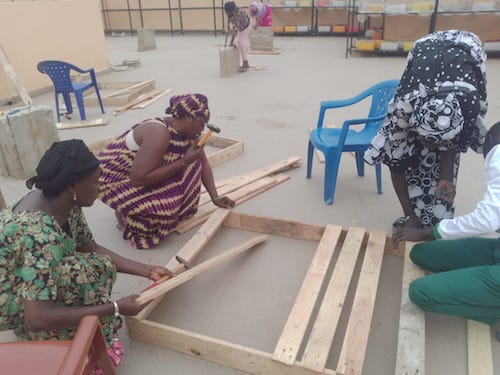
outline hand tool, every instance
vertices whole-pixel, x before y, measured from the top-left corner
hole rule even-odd
[[[191,263],[177,255],[176,254],[175,259],[180,263],[187,269],[193,268],[193,265]]]
[[[216,126],[211,124],[206,124],[206,126],[208,129],[208,130],[197,143],[197,147],[199,148],[203,146],[213,132],[218,133],[220,133],[221,129]]]

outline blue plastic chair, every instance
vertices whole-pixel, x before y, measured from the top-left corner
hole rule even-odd
[[[372,139],[381,126],[387,114],[387,103],[393,98],[400,80],[386,80],[371,87],[354,97],[347,99],[321,102],[320,111],[316,129],[311,131],[308,146],[307,174],[306,178],[310,179],[313,159],[314,147],[323,152],[325,159],[324,200],[326,204],[333,204],[336,183],[342,152],[355,152],[358,176],[364,176],[364,153],[369,146]],[[344,121],[342,128],[324,128],[323,124],[326,110],[353,105],[371,97],[371,106],[367,117]],[[381,183],[381,164],[375,164],[376,172],[377,192],[382,194]],[[366,124],[362,129],[358,131],[351,129],[351,125]]]
[[[60,115],[58,95],[62,94],[68,115],[69,114],[73,113],[73,109],[70,96],[70,93],[74,93],[78,107],[80,115],[82,121],[86,120],[83,92],[89,89],[94,88],[96,94],[101,108],[102,113],[105,113],[101,99],[96,79],[95,72],[93,68],[85,70],[66,62],[53,60],[48,60],[46,61],[42,61],[37,65],[37,69],[42,73],[49,75],[53,83],[55,90],[55,94],[57,121],[60,122]],[[70,73],[72,70],[82,74],[87,73],[89,74],[91,81],[81,83],[72,81]]]

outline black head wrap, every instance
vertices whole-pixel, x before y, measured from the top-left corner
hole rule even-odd
[[[224,4],[224,8],[226,12],[232,12],[236,9],[236,5],[234,1],[229,1]]]
[[[46,196],[56,196],[63,192],[68,186],[88,176],[95,171],[99,164],[98,160],[85,144],[82,140],[73,139],[73,140],[62,141],[53,143],[49,150],[42,157],[36,170],[37,175],[31,178],[26,181],[26,186],[30,189],[34,186],[43,191]]]
[[[483,147],[483,156],[486,157],[489,151],[494,147],[499,144],[500,144],[500,122],[497,122],[489,129],[485,137],[485,139]]]

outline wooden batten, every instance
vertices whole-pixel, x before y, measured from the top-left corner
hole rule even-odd
[[[395,375],[414,374],[425,375],[425,317],[424,312],[420,310],[410,301],[408,296],[409,286],[412,281],[425,275],[425,272],[413,263],[410,258],[409,254],[414,243],[406,242],[403,270],[402,293],[401,302],[396,367]]]

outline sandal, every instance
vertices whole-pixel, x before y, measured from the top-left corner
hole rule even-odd
[[[418,220],[418,218],[415,214],[411,216],[399,217],[392,223],[393,230],[405,227],[406,226],[412,221],[416,221],[416,227],[421,227],[421,225]]]
[[[248,69],[249,68],[241,67],[239,69],[239,73],[242,73],[247,71]]]

